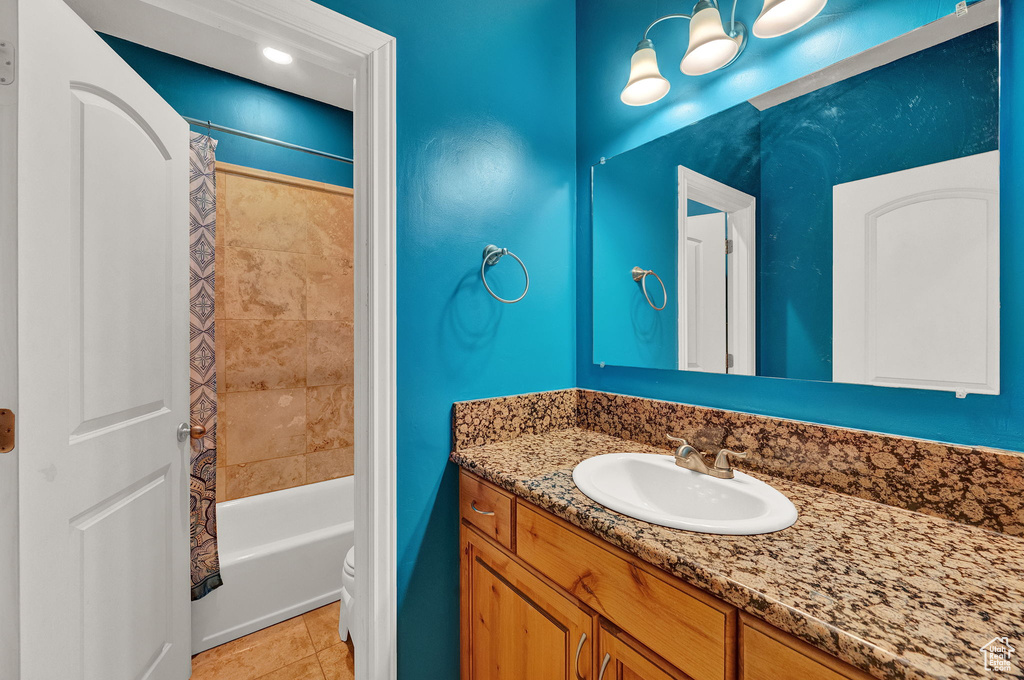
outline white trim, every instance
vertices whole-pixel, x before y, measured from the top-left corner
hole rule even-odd
[[[756,367],[756,198],[681,165],[678,166],[679,256],[682,263],[688,200],[693,200],[727,213],[727,237],[733,241],[733,252],[727,255],[728,268],[727,285],[728,308],[727,329],[727,346],[735,361],[729,374],[754,375]],[[686,370],[685,315],[681,308],[678,349],[680,370]],[[683,300],[683,274],[680,266],[680,305]]]
[[[999,21],[999,0],[983,0],[971,6],[962,17],[954,12],[893,39],[864,51],[748,100],[760,112],[804,95],[924,50],[985,26]]]
[[[356,569],[360,582],[356,607],[357,639],[366,641],[356,655],[356,680],[394,680],[397,676],[397,601],[396,394],[396,182],[396,42],[391,38],[369,53],[356,80],[355,177],[356,271],[365,273],[356,277],[355,327],[367,330],[355,337],[356,394],[365,393],[366,399],[356,399],[355,513],[356,521]]]
[[[356,655],[356,680],[395,680],[397,671],[396,378],[396,39],[309,0],[148,0],[162,8],[233,35],[257,34],[281,39],[289,44],[302,43],[328,57],[323,63],[333,64],[342,87],[355,74],[354,158],[355,210],[355,422],[355,536],[360,587],[356,616],[356,639],[363,641]]]
[[[248,79],[349,110],[353,109],[353,87],[338,87],[338,73],[351,80],[357,72],[364,53],[374,45],[365,43],[360,53],[342,52],[330,36],[335,30],[322,31],[318,25],[331,26],[333,12],[325,7],[293,13],[294,6],[283,2],[221,0],[205,3],[194,0],[65,0],[95,30]],[[282,49],[294,57],[288,66],[276,65],[262,56],[264,47]],[[283,23],[275,17],[285,14]],[[282,8],[282,12],[274,13],[274,7]]]

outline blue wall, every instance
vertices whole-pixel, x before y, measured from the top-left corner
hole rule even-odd
[[[594,327],[593,363],[676,370],[678,364],[678,253],[678,168],[679,164],[754,196],[760,205],[760,114],[752,105],[743,103],[593,166],[593,253]],[[653,310],[629,274],[634,265],[653,270],[661,276],[669,295],[663,311]],[[655,279],[648,277],[648,290],[655,304],[661,304],[662,292]],[[713,210],[690,200],[688,215],[707,214]]]
[[[834,185],[990,151],[997,148],[999,123],[998,26],[992,25],[771,108],[761,113],[762,165],[759,238],[758,375],[828,381],[832,379],[832,285],[833,189]]]
[[[180,114],[351,158],[353,147],[351,112],[267,86],[107,35],[99,35]],[[211,136],[218,140],[216,160],[352,188],[352,168],[349,164],[215,131]],[[206,128],[193,126],[194,131],[206,133]]]
[[[645,162],[649,156],[638,149],[635,154],[623,154],[593,168],[594,247],[595,293],[593,362],[599,363],[669,369],[677,368],[677,339],[678,297],[674,293],[677,288],[677,210],[674,183],[663,173],[650,174]],[[646,278],[647,291],[655,305],[665,304],[665,309],[656,312],[646,300],[640,284],[633,280],[631,272],[635,265],[656,272],[669,292],[665,299],[656,278]]]
[[[961,443],[1024,449],[1024,313],[1024,270],[1018,265],[1024,253],[1024,195],[1015,189],[1024,181],[1024,139],[1019,125],[1003,124],[1000,135],[1002,171],[1002,394],[994,397],[973,395],[961,401],[949,393],[762,378],[614,367],[599,368],[591,363],[592,257],[589,205],[589,166],[603,156],[610,157],[950,13],[956,4],[953,0],[893,0],[867,3],[860,0],[831,0],[822,15],[802,29],[776,40],[753,40],[744,57],[729,69],[698,78],[685,78],[675,68],[686,43],[686,22],[667,22],[651,31],[663,70],[673,89],[663,100],[651,106],[635,108],[623,105],[617,97],[628,75],[629,56],[649,20],[678,9],[653,0],[624,3],[617,0],[579,0],[577,20],[577,136],[579,184],[577,210],[577,384],[583,387]],[[1019,3],[1003,1],[1001,119],[1015,122],[1024,112],[1024,7]],[[760,3],[740,2],[738,18],[750,25]]]
[[[449,463],[451,403],[456,400],[571,387],[575,384],[574,246],[575,156],[575,77],[574,6],[571,0],[518,0],[514,2],[375,0],[319,0],[322,4],[397,38],[398,217],[398,386],[399,673],[401,680],[457,680],[459,675],[457,470]],[[530,292],[522,302],[504,306],[488,296],[479,279],[482,250],[489,242],[511,249],[530,267]],[[518,294],[523,275],[508,257],[487,274],[500,294]]]

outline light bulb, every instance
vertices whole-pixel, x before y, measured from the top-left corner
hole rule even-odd
[[[780,36],[795,30],[808,22],[820,13],[826,4],[828,0],[764,0],[763,9],[751,28],[753,34],[760,38],[771,38]]]
[[[292,63],[293,59],[292,55],[277,49],[270,47],[265,47],[263,50],[263,55],[271,61],[278,64],[285,65]]]

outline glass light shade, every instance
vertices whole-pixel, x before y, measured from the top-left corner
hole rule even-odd
[[[620,95],[621,102],[633,106],[642,106],[658,101],[670,90],[670,83],[661,75],[657,65],[656,54],[651,41],[646,39],[640,42],[631,59],[631,64],[629,80]]]
[[[706,5],[694,14],[690,22],[689,47],[680,64],[680,69],[684,74],[692,76],[704,75],[727,65],[739,52],[740,46],[737,40],[728,36],[723,27],[720,14],[716,6],[710,3],[700,3]]]
[[[760,38],[771,38],[780,36],[790,32],[804,25],[820,13],[827,3],[827,0],[764,0],[763,9],[751,28],[753,34]]]

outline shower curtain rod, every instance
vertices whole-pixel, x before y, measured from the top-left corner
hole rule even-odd
[[[264,136],[220,125],[186,116],[181,116],[185,121],[192,125],[206,128],[211,131],[217,131],[271,144],[281,147],[339,161],[354,164],[354,160],[339,155],[310,148]]]

